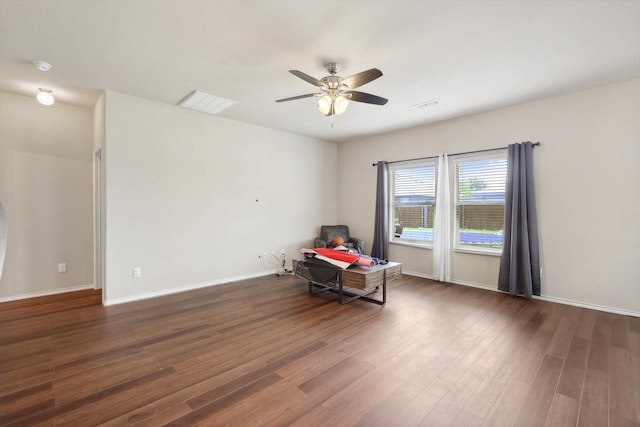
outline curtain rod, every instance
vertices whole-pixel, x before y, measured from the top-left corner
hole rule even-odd
[[[496,148],[486,149],[449,154],[449,156],[457,156],[462,155],[479,153],[499,150],[506,149],[509,147],[498,147]],[[437,154],[436,156],[432,156],[416,158],[402,160],[390,161],[386,163],[390,164],[413,161],[422,160],[434,159],[439,157]],[[541,146],[541,142],[532,143],[533,147]],[[378,163],[373,163],[372,166],[376,167]]]

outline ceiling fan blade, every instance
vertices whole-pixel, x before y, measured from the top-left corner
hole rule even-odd
[[[315,96],[320,94],[304,94],[306,95],[301,95],[287,98],[276,100],[276,102],[282,102],[289,101],[306,98]]]
[[[381,71],[375,68],[370,69],[349,77],[342,80],[342,84],[347,85],[348,89],[353,89],[363,85],[376,79],[382,76],[383,74]]]
[[[323,82],[309,75],[297,70],[290,70],[289,72],[298,77],[318,87],[325,88],[326,84]]]
[[[352,95],[348,99],[353,101],[366,103],[380,105],[385,105],[388,101],[388,99],[384,98],[374,95],[357,91],[347,91],[344,93]]]

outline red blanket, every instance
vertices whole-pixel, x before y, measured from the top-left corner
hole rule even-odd
[[[370,257],[368,257],[357,254],[326,248],[319,248],[309,249],[303,248],[300,252],[304,254],[314,254],[316,258],[324,260],[343,269],[345,269],[352,265],[370,266],[374,265]]]
[[[331,249],[327,248],[314,248],[313,250],[317,253],[321,255],[325,256],[329,258],[345,262],[352,264],[356,262],[359,258],[359,255]]]

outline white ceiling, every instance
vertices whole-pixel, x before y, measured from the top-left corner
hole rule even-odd
[[[51,88],[58,102],[92,107],[104,89],[174,105],[195,89],[236,101],[236,105],[219,116],[331,141],[342,141],[431,122],[598,85],[640,77],[640,0],[473,0],[463,1],[389,0],[0,0],[0,90],[34,97],[38,87]],[[389,104],[380,106],[351,102],[346,113],[335,118],[335,123],[317,111],[315,98],[275,104],[276,99],[316,92],[315,87],[287,72],[295,68],[319,79],[327,74],[322,64],[330,61],[341,62],[343,78],[376,66],[385,75],[357,90],[389,98]],[[411,106],[438,97],[442,104],[422,111]],[[54,66],[44,74],[33,67],[32,60],[45,60]]]

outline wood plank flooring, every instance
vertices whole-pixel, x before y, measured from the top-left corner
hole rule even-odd
[[[388,286],[388,304],[380,306],[360,301],[340,306],[333,295],[308,296],[306,282],[296,277],[265,277],[111,307],[101,307],[99,293],[86,291],[0,304],[0,426],[188,426],[427,426],[640,426],[640,318],[621,316],[427,280],[406,275]]]

